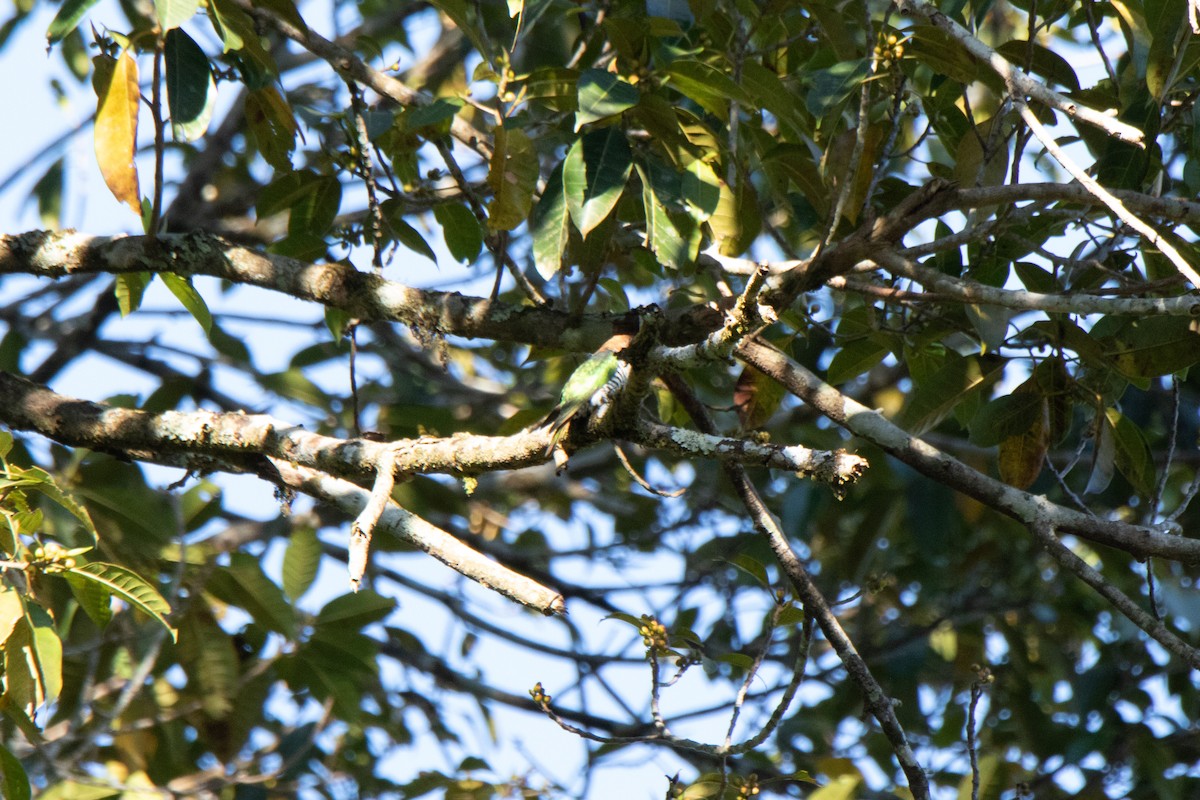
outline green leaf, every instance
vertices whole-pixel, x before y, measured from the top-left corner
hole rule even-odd
[[[63,491],[49,473],[38,467],[24,468],[14,465],[9,465],[8,470],[10,477],[18,477],[34,491],[45,496],[72,514],[82,525],[93,545],[98,541],[98,534],[94,523],[86,508],[73,496]]]
[[[103,628],[111,621],[113,614],[111,602],[112,595],[105,586],[78,576],[69,571],[62,575],[69,585],[76,600],[87,615],[98,627]]]
[[[279,372],[259,375],[259,381],[263,387],[284,397],[304,403],[321,407],[328,406],[328,397],[320,388],[299,369],[290,368]]]
[[[14,586],[4,585],[0,587],[0,648],[2,646],[24,615],[24,607],[20,593]]]
[[[666,71],[669,84],[713,115],[723,119],[728,118],[730,102],[735,101],[746,106],[752,106],[753,102],[749,95],[724,72],[712,65],[701,61],[681,59],[672,63]]]
[[[403,218],[406,211],[404,201],[399,198],[392,198],[381,203],[381,208],[390,238],[400,242],[407,248],[427,258],[437,265],[436,254],[418,231]]]
[[[433,211],[435,219],[442,228],[444,241],[452,256],[458,261],[472,264],[478,257],[481,251],[483,242],[483,230],[474,214],[465,205],[454,203],[447,203],[434,206]]]
[[[1109,408],[1104,412],[1108,422],[1112,429],[1115,461],[1116,467],[1140,495],[1150,497],[1154,492],[1156,473],[1152,456],[1145,436],[1139,426],[1115,409]]]
[[[632,170],[632,155],[627,140],[620,129],[614,127],[587,134],[576,140],[568,152],[563,167],[563,183],[566,202],[571,218],[584,236],[597,227],[614,209],[621,196]]]
[[[933,428],[950,414],[957,405],[998,378],[1003,367],[994,365],[986,374],[982,369],[979,360],[973,357],[964,357],[953,354],[926,379],[920,381],[901,415],[902,424],[916,436]]]
[[[205,589],[221,600],[241,608],[248,612],[260,625],[294,640],[296,633],[295,613],[280,588],[267,577],[256,558],[246,553],[233,553],[230,558],[229,566],[216,569]]]
[[[440,97],[425,105],[407,109],[396,117],[404,131],[426,131],[431,129],[439,133],[445,133],[449,131],[451,121],[465,105],[465,101],[458,98],[448,97]]]
[[[720,180],[710,165],[702,160],[696,158],[686,166],[680,176],[679,192],[686,207],[694,220],[698,223],[706,222],[717,209],[720,199]]]
[[[321,176],[299,200],[292,205],[288,226],[289,236],[299,236],[322,237],[331,230],[340,207],[342,195],[342,187],[337,178],[332,176]]]
[[[753,367],[746,365],[735,383],[734,404],[742,430],[753,430],[764,426],[778,409],[786,393],[782,384]]]
[[[5,698],[31,718],[37,709],[51,702],[58,696],[62,686],[62,645],[50,616],[40,605],[24,599],[25,612],[5,642],[3,649],[5,673]]]
[[[339,308],[329,306],[325,306],[325,323],[332,336],[335,343],[340,342],[345,335],[350,323],[353,318],[349,313]]]
[[[731,563],[740,570],[746,573],[762,586],[769,590],[771,585],[765,566],[763,562],[749,555],[743,553],[734,557]]]
[[[494,193],[488,208],[488,227],[495,231],[514,229],[528,218],[539,171],[539,164],[537,154],[529,137],[521,130],[498,127],[495,134],[495,147],[486,180]]]
[[[830,384],[839,385],[868,371],[881,362],[891,352],[888,347],[871,338],[851,340],[835,354],[828,367],[826,379]]]
[[[814,117],[820,117],[831,111],[848,98],[850,94],[856,91],[868,74],[869,61],[865,59],[839,62],[828,68],[816,71],[805,76],[805,80],[811,87],[806,96],[806,108]]]
[[[1028,71],[1046,78],[1049,82],[1058,83],[1070,92],[1078,92],[1081,88],[1078,78],[1069,61],[1059,54],[1036,42],[1031,43],[1026,40],[1012,40],[997,47],[996,51],[1008,61],[1025,69],[1028,63]]]
[[[217,91],[208,60],[203,51],[189,35],[181,29],[175,28],[166,33],[164,49],[167,91],[173,136],[178,141],[194,141],[202,137],[207,129],[214,111]]]
[[[154,619],[166,628],[174,639],[176,632],[167,620],[171,610],[169,604],[151,584],[135,573],[122,566],[103,562],[89,562],[67,570],[65,574],[76,576],[81,579],[96,583],[115,596]]]
[[[576,114],[574,131],[578,132],[585,124],[617,115],[635,106],[640,98],[640,92],[636,87],[621,80],[611,73],[597,69],[588,69],[578,76],[578,110]]]
[[[748,670],[754,665],[754,658],[748,655],[741,653],[727,653],[719,656],[714,660],[734,666],[742,670]]]
[[[940,29],[931,25],[917,25],[912,28],[912,35],[906,48],[906,54],[930,68],[935,75],[942,75],[966,86],[974,82],[979,72],[979,65],[958,41]]]
[[[646,167],[636,166],[642,182],[645,218],[646,243],[662,265],[679,270],[695,260],[694,242],[698,247],[698,240],[688,235],[693,227],[692,220],[682,213],[679,195],[678,176],[659,165],[652,163]]]
[[[532,72],[522,84],[526,99],[531,100],[543,100],[552,110],[562,113],[573,113],[579,108],[579,72],[574,69],[559,67],[539,67]]]
[[[98,0],[64,0],[54,18],[48,27],[46,35],[50,45],[56,44],[66,38],[79,24],[88,11],[100,1]]]
[[[1104,341],[1106,358],[1123,374],[1132,378],[1151,378],[1181,372],[1200,361],[1200,334],[1195,329],[1195,323],[1189,319],[1178,317],[1151,316],[1140,318],[1123,320],[1114,334],[1092,333]]]
[[[290,159],[295,145],[295,138],[298,128],[291,108],[274,85],[267,85],[249,92],[246,99],[244,111],[248,128],[259,152],[270,165],[281,172],[289,172],[292,167]]]
[[[315,188],[316,184],[323,180],[322,176],[314,171],[306,169],[282,174],[262,189],[258,194],[256,201],[256,217],[261,220],[290,209]]]
[[[806,133],[806,123],[796,100],[798,93],[783,82],[777,74],[754,59],[746,59],[742,64],[741,81],[756,107],[765,109],[775,116],[781,126],[788,134],[788,140],[799,142]]]
[[[6,800],[29,800],[31,796],[31,789],[28,777],[20,760],[15,757],[6,747],[0,744],[0,792]]]
[[[293,602],[298,599],[308,590],[316,576],[322,555],[322,546],[314,529],[307,527],[303,527],[295,530],[291,536],[284,554],[282,570],[282,584],[284,592]]]
[[[122,796],[121,790],[98,785],[67,780],[51,786],[44,791],[39,793],[39,800],[105,800]]]
[[[531,211],[529,223],[535,267],[542,279],[549,281],[561,269],[570,234],[570,215],[567,207],[563,185],[564,162],[560,162],[550,174],[542,195]]]
[[[769,150],[765,157],[764,166],[773,166],[793,184],[818,213],[824,215],[829,209],[829,191],[825,185],[813,156],[806,145],[781,144]]]
[[[174,273],[163,272],[158,274],[170,291],[182,304],[199,324],[206,334],[212,329],[212,316],[202,296],[196,290],[192,284],[191,279]]]
[[[198,0],[154,0],[156,15],[163,30],[169,33],[174,29],[194,16],[199,5]]]
[[[1003,440],[1023,434],[1029,430],[1041,416],[1043,397],[1038,391],[1019,391],[992,400],[981,407],[970,424],[970,439],[973,444],[982,447],[990,447],[1000,444]]]
[[[728,256],[740,256],[750,245],[760,232],[762,222],[758,207],[758,196],[752,184],[743,180],[735,189],[721,180],[719,204],[708,223],[714,237],[719,244],[719,253]]]
[[[39,217],[42,226],[48,229],[56,229],[62,226],[62,204],[64,184],[64,158],[59,158],[54,161],[42,176],[34,185],[31,191],[31,197],[36,200]]]
[[[332,631],[342,629],[359,630],[369,624],[383,620],[392,612],[396,605],[394,599],[384,597],[368,589],[355,593],[349,593],[333,599],[322,608],[314,622],[316,627]]]
[[[471,8],[465,0],[431,0],[431,5],[442,11],[467,38],[474,47],[487,61],[492,52],[488,41],[480,34],[481,26],[469,9]]]

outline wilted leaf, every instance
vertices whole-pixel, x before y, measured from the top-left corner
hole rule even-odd
[[[1026,412],[1028,425],[1022,432],[1008,436],[999,442],[998,467],[1001,480],[1018,489],[1025,489],[1032,485],[1041,472],[1049,444],[1047,421],[1047,404],[1045,398],[1033,392],[1024,392],[1020,395],[1031,395],[1037,403]]]
[[[139,105],[140,101],[137,64],[128,52],[124,52],[115,60],[107,56],[97,56],[94,60],[95,67],[94,86],[98,99],[94,136],[95,153],[101,173],[109,189],[118,200],[127,204],[140,216],[141,204],[137,170],[134,161]]]
[[[539,166],[537,155],[532,142],[526,134],[520,130],[501,127],[496,129],[495,146],[487,178],[488,183],[494,193],[488,208],[488,226],[493,230],[512,230],[527,219],[532,204],[532,196],[537,182]]]
[[[778,409],[786,392],[780,383],[751,366],[745,366],[737,380],[734,393],[734,404],[743,430],[752,430],[762,427]]]

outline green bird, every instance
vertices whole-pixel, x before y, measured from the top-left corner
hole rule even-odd
[[[618,334],[609,339],[571,374],[562,389],[559,402],[537,427],[548,430],[552,439],[546,453],[550,456],[566,435],[573,420],[602,409],[616,392],[623,386],[628,376],[628,364],[620,360],[617,354],[626,348],[633,338],[627,334]]]

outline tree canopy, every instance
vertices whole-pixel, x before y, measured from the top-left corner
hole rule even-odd
[[[0,48],[46,36],[51,60],[23,58],[25,90],[96,102],[84,125],[65,117],[9,121],[63,134],[18,159],[0,190],[32,199],[0,235],[0,640],[4,643],[0,775],[7,798],[200,797],[636,797],[1189,798],[1200,792],[1197,494],[1200,490],[1200,273],[1200,17],[1185,0],[894,0],[432,0],[428,2],[245,0],[23,1],[0,27]],[[577,380],[569,424],[542,424],[574,370],[606,371]]]

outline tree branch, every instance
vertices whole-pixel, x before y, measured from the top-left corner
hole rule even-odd
[[[1200,563],[1200,540],[1165,534],[1152,528],[1093,517],[1058,505],[1043,497],[1021,491],[981,473],[894,425],[876,411],[871,410],[843,394],[782,353],[758,341],[746,341],[738,350],[739,358],[775,379],[791,392],[837,424],[872,443],[924,474],[1026,524],[1045,517],[1056,529],[1073,533],[1091,541],[1117,548],[1138,557],[1154,556],[1191,564]]]
[[[403,106],[423,106],[432,103],[434,98],[424,92],[413,89],[401,81],[372,68],[347,49],[325,38],[310,28],[301,29],[282,19],[265,7],[243,0],[233,0],[234,4],[257,20],[266,24],[328,63],[338,74],[356,81]],[[486,161],[490,160],[492,152],[489,136],[476,128],[464,119],[456,116],[450,123],[451,134],[478,154]]]
[[[1013,65],[932,4],[923,0],[898,0],[898,5],[902,12],[921,16],[956,40],[973,56],[986,64],[1007,83],[1013,85],[1022,93],[1045,105],[1063,112],[1072,118],[1092,125],[1121,140],[1144,147],[1144,132],[1120,121],[1114,116],[1080,105],[1049,88]]]

